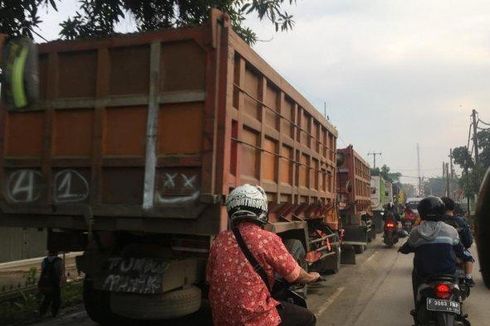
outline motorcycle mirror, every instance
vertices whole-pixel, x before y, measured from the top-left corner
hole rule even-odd
[[[475,214],[475,237],[477,245],[479,261],[480,263],[482,276],[486,287],[490,289],[490,167],[487,171],[480,188]]]

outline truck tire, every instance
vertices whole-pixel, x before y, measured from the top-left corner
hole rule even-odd
[[[192,314],[200,309],[201,305],[201,290],[194,286],[161,294],[153,295],[145,295],[122,293],[112,293],[111,298],[111,309],[116,313],[122,316],[125,316],[140,320],[149,320],[170,319],[177,318]]]
[[[302,242],[300,240],[296,239],[288,239],[283,242],[288,250],[298,263],[303,269],[307,270],[307,264],[305,259],[306,255],[306,252]]]
[[[363,245],[354,245],[354,250],[356,254],[361,254],[365,251],[365,247],[367,246]]]
[[[111,297],[109,292],[100,290],[94,289],[92,280],[90,278],[86,277],[83,282],[83,300],[86,312],[90,319],[101,325],[127,325],[136,324],[120,316],[116,315],[111,311],[110,304]]]

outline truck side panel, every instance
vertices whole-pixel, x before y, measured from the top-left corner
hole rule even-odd
[[[0,133],[0,182],[3,186],[0,196],[0,224],[16,226],[52,227],[85,230],[89,221],[96,230],[117,230],[212,235],[227,227],[226,215],[222,206],[223,198],[234,187],[245,182],[263,185],[270,199],[272,223],[315,218],[336,226],[335,201],[335,156],[337,131],[319,112],[233,32],[226,18],[214,12],[209,24],[194,28],[186,28],[95,40],[47,43],[40,46],[39,66],[42,103],[24,110],[0,109],[0,126],[5,126]]]

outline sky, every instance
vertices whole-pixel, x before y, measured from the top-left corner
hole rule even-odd
[[[421,176],[428,177],[442,174],[442,161],[448,162],[449,148],[467,144],[471,110],[476,108],[482,120],[490,121],[490,2],[485,0],[470,0],[466,1],[444,0],[300,0],[287,11],[294,15],[295,25],[292,31],[276,33],[270,23],[252,17],[245,23],[256,31],[260,41],[253,47],[259,54],[323,113],[324,103],[330,120],[339,130],[338,148],[351,144],[372,165],[372,156],[368,156],[368,152],[382,152],[377,158],[377,166],[385,164],[404,175],[402,182],[416,183],[417,169],[416,143],[420,143]],[[40,32],[47,39],[57,39],[60,22],[75,11],[76,0],[63,0],[58,12],[43,13]],[[118,28],[122,33],[134,30],[133,21],[129,17]]]

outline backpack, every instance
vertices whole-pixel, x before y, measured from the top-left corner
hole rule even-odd
[[[47,294],[51,293],[54,289],[59,286],[60,282],[60,276],[57,274],[55,266],[56,263],[62,261],[58,256],[50,262],[48,258],[45,258],[42,265],[41,275],[38,282],[38,288],[39,292],[43,294]]]

